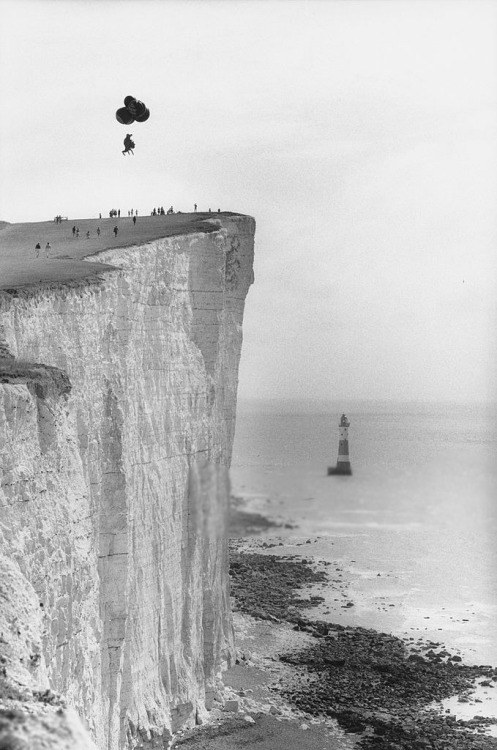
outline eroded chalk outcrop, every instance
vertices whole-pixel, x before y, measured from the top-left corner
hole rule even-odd
[[[50,689],[42,646],[43,616],[36,592],[15,561],[0,553],[0,747],[10,750],[98,750],[74,708],[68,705],[65,699]]]
[[[246,216],[223,217],[219,231],[158,239],[141,246],[107,250],[93,259],[119,269],[77,283],[20,288],[0,294],[0,547],[37,600],[42,682],[78,711],[99,749],[166,747],[176,728],[201,720],[217,689],[222,668],[232,660],[233,644],[230,615],[225,529],[229,491],[228,471],[233,439],[244,300],[252,279],[254,221]],[[12,664],[5,666],[7,680],[14,679]]]

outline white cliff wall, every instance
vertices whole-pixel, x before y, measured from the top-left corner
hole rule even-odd
[[[222,228],[210,234],[192,234],[153,241],[142,246],[109,250],[94,257],[120,269],[87,281],[0,294],[0,344],[15,358],[0,373],[0,543],[2,552],[14,561],[39,598],[43,630],[40,666],[53,689],[60,691],[88,722],[99,749],[166,747],[169,736],[182,724],[195,722],[210,705],[222,666],[231,660],[233,647],[228,591],[227,548],[224,536],[229,490],[228,473],[233,439],[244,300],[252,280],[254,220],[244,216],[222,217]]]

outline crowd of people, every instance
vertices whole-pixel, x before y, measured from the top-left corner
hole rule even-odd
[[[169,209],[165,211],[164,207],[153,208],[150,214],[152,216],[156,216],[160,215],[161,216],[174,214],[175,213],[173,206],[171,205]],[[175,212],[177,213],[182,213],[179,211]]]
[[[181,211],[175,211],[172,205],[166,211],[163,206],[159,207],[154,207],[151,212],[150,216],[162,216],[174,214],[181,214]],[[134,224],[136,224],[138,213],[138,209],[128,209],[128,218],[132,218]],[[109,218],[121,218],[121,213],[120,209],[111,209],[109,212]],[[73,224],[72,231],[72,237],[78,239],[80,235],[80,228]],[[68,218],[60,215],[54,216],[54,222],[58,224]],[[40,257],[41,245],[39,242],[35,245],[36,258]],[[46,256],[48,259],[51,246],[48,241],[45,247]],[[113,229],[114,236],[117,237],[119,229],[116,224]],[[101,230],[99,225],[96,231],[97,237],[100,237]],[[90,230],[86,230],[86,238],[90,239],[91,235]],[[196,202],[194,205],[194,214],[198,211]],[[208,214],[212,213],[211,208],[208,208]],[[102,220],[102,213],[99,213],[99,219]],[[222,209],[218,208],[216,212],[220,213]]]
[[[152,216],[159,216],[170,215],[175,213],[180,214],[183,212],[179,210],[175,211],[172,205],[166,212],[163,207],[153,208],[150,214]],[[194,204],[193,212],[197,214],[197,203]],[[211,207],[209,208],[207,213],[212,213]],[[217,208],[217,213],[221,212],[221,208]]]
[[[175,211],[172,204],[166,211],[163,206],[155,207],[151,210],[150,215],[153,216],[162,216],[183,213],[179,210]],[[121,214],[120,209],[111,209],[109,212],[109,217],[121,218]],[[129,209],[128,212],[128,217],[138,216],[138,209]],[[193,207],[193,212],[197,214],[197,204],[195,203]],[[207,213],[212,213],[211,207],[209,208]],[[217,208],[217,213],[221,212],[221,208]],[[100,213],[99,217],[101,220],[102,216]]]

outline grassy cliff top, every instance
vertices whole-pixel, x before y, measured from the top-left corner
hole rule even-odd
[[[131,217],[92,219],[70,219],[58,224],[52,221],[10,224],[0,221],[0,289],[9,289],[44,282],[66,282],[80,279],[103,271],[112,270],[112,266],[94,262],[85,262],[84,258],[110,248],[140,245],[150,241],[169,236],[215,231],[217,227],[207,220],[234,214],[230,212],[220,213],[202,213],[174,214],[163,216],[138,216],[135,225]],[[72,226],[79,228],[79,238],[73,237]],[[45,248],[48,241],[51,247],[47,258]],[[41,247],[38,258],[35,247],[38,242]],[[113,229],[118,226],[118,233],[116,238]],[[85,237],[88,230],[91,238]],[[98,226],[101,232],[97,235]]]

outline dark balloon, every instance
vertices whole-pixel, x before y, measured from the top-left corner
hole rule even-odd
[[[122,124],[128,125],[133,123],[135,119],[134,117],[126,107],[122,107],[116,111],[116,119]]]
[[[136,123],[137,122],[141,123],[147,121],[150,115],[150,112],[148,108],[145,108],[143,114],[135,116]]]
[[[134,121],[141,122],[145,122],[150,116],[150,111],[143,102],[132,96],[125,96],[124,103],[125,106],[117,110],[116,115],[116,119],[122,124],[128,125],[133,123]]]

